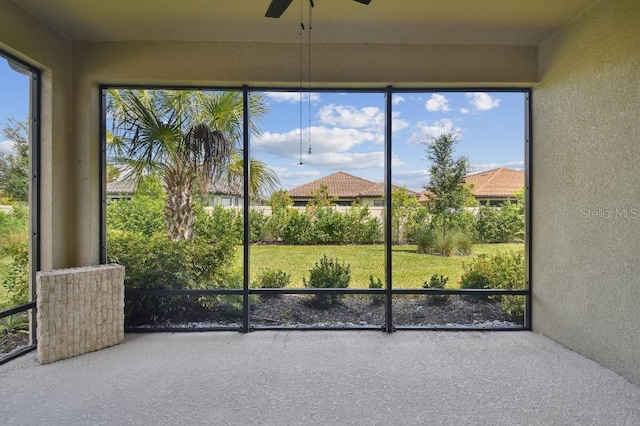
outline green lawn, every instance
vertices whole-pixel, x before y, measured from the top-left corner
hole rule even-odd
[[[384,245],[336,245],[320,246],[266,245],[252,245],[250,251],[250,260],[251,281],[254,282],[260,271],[267,269],[281,269],[291,274],[291,287],[303,287],[302,277],[309,277],[309,271],[324,254],[347,262],[351,267],[351,287],[360,288],[369,287],[369,275],[384,280]],[[457,283],[462,273],[463,262],[468,262],[477,254],[490,254],[498,251],[521,250],[525,247],[521,244],[475,244],[472,256],[459,256],[445,257],[417,254],[415,245],[393,246],[393,285],[397,288],[418,288],[435,273],[449,277],[448,287],[457,287]],[[239,249],[235,264],[242,269],[242,250]]]

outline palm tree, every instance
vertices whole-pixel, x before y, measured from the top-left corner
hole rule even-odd
[[[128,171],[128,176],[138,179],[147,173],[159,173],[167,196],[164,215],[168,234],[173,241],[194,239],[194,227],[193,196],[199,186],[203,192],[207,191],[210,184],[218,179],[225,179],[227,183],[242,182],[243,164],[240,153],[243,127],[243,98],[241,93],[232,91],[212,92],[185,90],[151,90],[109,89],[108,119],[112,120],[112,131],[108,136],[108,142],[116,154],[117,161]],[[267,193],[277,188],[279,182],[276,174],[264,164],[251,160],[250,165],[250,175],[255,183],[255,194]],[[260,134],[255,122],[267,112],[263,97],[251,96],[249,108],[251,118],[250,131],[254,134]]]

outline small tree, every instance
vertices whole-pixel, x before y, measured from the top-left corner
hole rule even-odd
[[[406,187],[392,188],[391,200],[392,226],[392,241],[398,243],[406,243],[408,235],[408,225],[414,218],[420,206],[417,197],[410,195]]]
[[[431,176],[429,184],[424,188],[431,192],[433,199],[432,212],[442,219],[442,238],[446,238],[447,226],[451,218],[464,206],[469,191],[464,186],[465,178],[469,168],[467,158],[463,156],[456,159],[453,155],[454,147],[457,141],[458,134],[454,132],[447,132],[431,140],[427,147],[427,158],[431,163],[430,172]]]
[[[267,203],[267,205],[271,207],[272,211],[273,212],[285,210],[294,204],[287,191],[283,189],[273,192]]]
[[[29,133],[27,121],[17,121],[10,117],[2,131],[4,137],[14,142],[13,153],[6,154],[0,153],[0,193],[13,201],[27,202],[29,193]]]

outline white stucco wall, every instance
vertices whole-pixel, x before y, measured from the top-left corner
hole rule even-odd
[[[640,2],[636,0],[603,0],[594,7],[543,43],[540,49],[540,83],[533,91],[533,233],[532,250],[533,326],[535,330],[627,377],[640,385],[640,60]]]

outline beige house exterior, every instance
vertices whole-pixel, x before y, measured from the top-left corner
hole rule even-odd
[[[640,384],[640,328],[637,321],[640,302],[640,243],[637,218],[597,215],[600,210],[637,212],[639,196],[638,175],[640,160],[640,2],[636,0],[439,1],[409,0],[400,2],[373,1],[365,13],[355,2],[327,1],[315,8],[312,86],[319,88],[472,90],[530,88],[531,127],[527,129],[529,210],[530,272],[526,278],[532,292],[534,330]],[[0,0],[0,49],[41,70],[39,125],[40,179],[39,228],[41,270],[92,265],[101,263],[101,212],[103,207],[101,175],[101,85],[126,85],[212,87],[298,87],[300,79],[298,32],[295,12],[271,21],[263,17],[265,3],[243,0],[204,2],[157,2],[152,4],[119,0],[92,3],[84,0]]]

